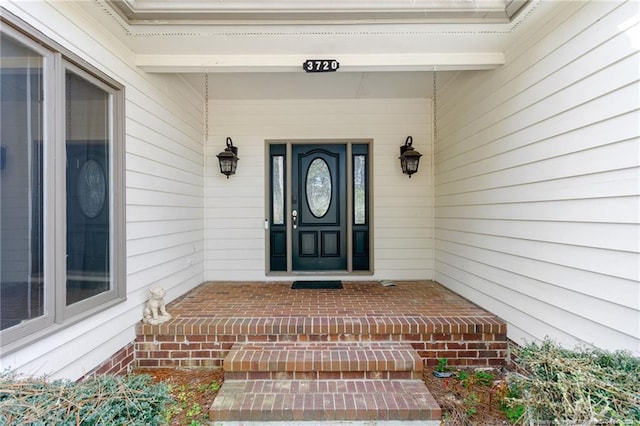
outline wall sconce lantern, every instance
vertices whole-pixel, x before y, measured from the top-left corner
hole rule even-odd
[[[220,170],[222,174],[226,175],[228,180],[229,176],[235,174],[239,157],[237,156],[238,148],[234,146],[231,138],[227,136],[226,141],[226,146],[225,150],[217,155],[218,160],[219,158]]]
[[[419,163],[420,158],[422,155],[412,147],[412,136],[408,136],[404,144],[400,148],[400,157],[399,157],[403,173],[409,175],[409,179],[412,177],[410,176],[418,171]]]

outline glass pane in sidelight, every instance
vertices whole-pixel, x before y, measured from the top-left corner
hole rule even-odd
[[[357,225],[361,225],[366,223],[366,157],[363,155],[355,155],[354,158],[353,170],[354,178],[353,186],[354,190],[354,223]]]
[[[272,206],[273,224],[280,225],[284,224],[284,214],[285,210],[284,199],[284,156],[274,156],[272,159]]]

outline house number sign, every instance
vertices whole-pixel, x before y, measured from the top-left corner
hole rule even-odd
[[[327,59],[307,59],[303,64],[303,69],[307,72],[336,72],[339,68],[339,63],[337,60]]]

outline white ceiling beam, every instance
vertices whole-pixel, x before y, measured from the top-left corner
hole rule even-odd
[[[497,68],[505,63],[504,53],[500,52],[482,52],[480,53],[443,53],[421,54],[353,54],[265,55],[169,55],[150,54],[136,56],[136,65],[147,72],[154,73],[255,72],[304,72],[302,66],[306,59],[328,59],[337,60],[341,66],[337,72],[411,71],[428,71],[483,70]]]
[[[236,22],[240,23],[273,22],[292,24],[299,22],[322,22],[391,21],[406,22],[412,20],[423,22],[510,22],[506,7],[519,8],[528,0],[379,0],[372,1],[362,0],[214,0],[102,0],[111,6],[131,24],[142,25],[155,24],[159,21],[165,23],[213,23]]]
[[[504,10],[509,0],[413,0],[403,2],[396,0],[260,0],[230,0],[222,1],[200,0],[111,0],[112,3],[126,6],[133,11],[161,11],[170,10],[174,11],[189,10],[203,11],[218,10],[249,10],[253,11],[278,10],[392,10],[414,10],[427,11],[443,9],[448,10]]]

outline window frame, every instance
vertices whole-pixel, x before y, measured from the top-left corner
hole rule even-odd
[[[35,341],[94,315],[126,300],[125,167],[125,87],[121,84],[75,54],[44,35],[39,31],[4,9],[0,7],[1,32],[43,56],[43,100],[42,104],[43,124],[42,144],[43,204],[43,248],[44,311],[43,315],[0,331],[0,356],[17,350]],[[109,225],[110,289],[69,306],[66,305],[66,140],[65,75],[68,70],[108,93],[109,102],[109,174],[108,193],[110,210]]]

